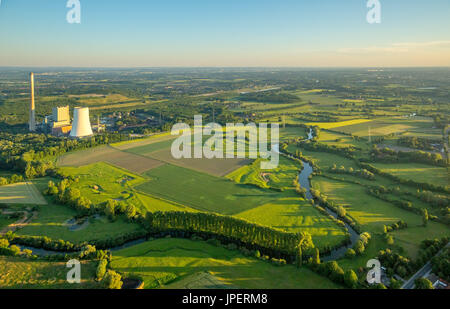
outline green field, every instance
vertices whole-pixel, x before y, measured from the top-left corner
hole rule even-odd
[[[109,199],[113,199],[139,205],[139,201],[133,192],[132,187],[138,184],[145,182],[145,178],[122,169],[120,169],[105,163],[100,162],[91,165],[79,167],[60,167],[59,172],[66,177],[71,176],[80,178],[80,179],[71,186],[80,190],[83,196],[89,199],[95,204],[99,204],[104,202]]]
[[[322,214],[308,202],[298,197],[284,197],[270,203],[243,212],[236,215],[236,217],[244,219],[248,221],[293,233],[305,231],[310,233],[316,246],[320,248],[329,245],[334,245],[340,243],[345,237],[346,231],[330,219]]]
[[[41,194],[35,187],[32,183],[28,182],[18,183],[4,186],[0,186],[0,204],[20,204],[41,205],[45,205],[46,201]]]
[[[29,224],[16,233],[20,235],[39,236],[44,235],[53,239],[62,239],[76,243],[81,243],[86,241],[108,239],[131,232],[140,231],[142,228],[137,224],[125,222],[125,220],[120,218],[113,222],[102,217],[98,219],[92,218],[89,219],[89,224],[81,230],[71,231],[66,224],[67,221],[76,217],[78,213],[72,208],[54,203],[50,197],[47,197],[48,205],[40,206],[38,210],[38,216]],[[50,178],[42,178],[34,181],[39,190],[44,190]]]
[[[191,207],[200,210],[220,213],[229,215],[236,214],[241,212],[267,203],[278,198],[280,193],[265,190],[250,186],[233,183],[232,181],[191,170],[169,164],[147,172],[145,175],[152,180],[136,187],[137,190]]]
[[[293,182],[302,168],[301,164],[298,162],[280,155],[278,168],[270,170],[261,170],[261,159],[255,160],[252,164],[242,167],[227,175],[226,177],[238,183],[245,184],[253,184],[263,188],[272,188],[285,189],[294,187]]]
[[[349,183],[332,180],[321,176],[317,176],[312,179],[313,188],[317,189],[331,200],[345,207],[348,213],[358,221],[362,226],[364,230],[371,232],[382,232],[383,225],[389,225],[404,219],[411,227],[420,225],[422,221],[420,216],[399,208],[391,204],[376,198],[366,193],[366,188],[358,185]]]
[[[410,180],[421,183],[428,183],[436,185],[445,186],[449,186],[450,180],[450,175],[448,169],[443,167],[437,167],[424,164],[414,163],[396,163],[390,164],[376,163],[371,164],[384,172],[397,176],[403,179]]]
[[[190,280],[197,280],[198,276],[192,276],[201,273],[208,272],[225,285],[247,289],[266,289],[271,288],[278,289],[307,288],[314,289],[340,288],[327,279],[316,274],[306,268],[298,269],[291,265],[285,266],[274,266],[267,262],[244,256],[237,251],[232,251],[203,242],[180,239],[159,239],[114,252],[111,267],[115,270],[127,275],[137,276],[144,280],[145,288],[172,287],[171,282],[176,287],[177,281],[182,280],[190,276]],[[199,284],[195,282],[183,282],[183,286],[190,285],[205,287],[205,283]]]
[[[151,212],[164,211],[183,211],[196,212],[196,210],[180,204],[163,199],[154,197],[147,194],[141,193],[136,193],[136,195],[143,205],[141,209],[144,213],[147,211]]]

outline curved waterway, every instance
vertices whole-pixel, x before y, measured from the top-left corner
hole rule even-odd
[[[321,259],[326,262],[326,261],[335,260],[344,257],[348,249],[353,247],[356,242],[359,238],[359,233],[354,230],[350,225],[344,222],[345,226],[348,231],[350,235],[350,244],[335,249],[331,251],[331,253],[325,256],[321,256]],[[313,167],[308,161],[300,160],[303,164],[303,168],[299,175],[299,182],[302,188],[306,188],[306,197],[309,201],[313,199],[311,192],[311,186],[309,177],[314,171]],[[332,216],[337,219],[339,219],[339,215],[330,208],[324,207],[328,214]],[[308,140],[314,139],[313,131],[310,127],[308,134]],[[279,146],[274,144],[273,150],[279,153]],[[286,155],[292,157],[292,156]]]

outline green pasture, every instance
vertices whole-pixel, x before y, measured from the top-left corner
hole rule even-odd
[[[278,198],[281,194],[278,192],[265,190],[247,185],[238,184],[226,179],[213,176],[188,169],[168,164],[154,169],[143,174],[151,180],[136,187],[137,190],[200,210],[220,213],[230,215],[238,213],[267,203]]]
[[[139,204],[139,202],[131,188],[136,185],[145,182],[145,178],[142,177],[122,169],[117,168],[106,163],[101,162],[80,167],[60,167],[59,172],[66,177],[72,176],[79,179],[71,185],[74,188],[78,188],[81,192],[83,196],[89,199],[95,204],[100,204],[109,199],[114,199],[119,201],[123,201],[137,205]]]
[[[383,229],[383,225],[389,225],[403,219],[411,227],[420,225],[422,222],[421,217],[413,213],[395,206],[392,204],[374,197],[368,194],[365,187],[359,185],[332,180],[321,176],[317,176],[312,179],[313,188],[326,195],[328,199],[345,207],[348,213],[368,232],[376,232],[381,233]]]
[[[287,232],[296,233],[305,231],[310,233],[316,246],[320,248],[329,245],[334,245],[339,243],[345,238],[346,232],[343,228],[339,227],[336,223],[321,213],[307,201],[297,197],[284,197],[269,203],[243,212],[236,215],[236,217],[244,219],[248,221],[282,230]]]
[[[394,163],[390,164],[378,163],[371,164],[384,172],[397,176],[403,179],[410,180],[421,183],[428,183],[436,185],[445,186],[449,186],[450,180],[449,172],[447,168],[442,167],[438,167],[429,165],[417,163]]]
[[[77,243],[93,240],[99,240],[113,238],[127,233],[141,230],[141,227],[137,224],[126,222],[124,219],[120,218],[112,222],[103,217],[97,219],[93,217],[89,218],[89,224],[85,227],[76,231],[71,231],[67,225],[67,221],[75,218],[78,214],[75,210],[69,207],[55,203],[51,197],[46,197],[48,205],[38,207],[38,216],[33,221],[23,228],[16,232],[20,235],[37,236],[46,236],[55,239],[61,239]],[[48,178],[41,178],[34,181],[39,190],[45,190],[48,180],[56,180]]]
[[[281,266],[274,266],[267,262],[244,256],[239,251],[232,251],[203,242],[181,239],[158,239],[127,248],[113,253],[113,258],[110,266],[115,270],[126,275],[142,278],[145,284],[145,288],[157,288],[164,287],[171,288],[171,282],[176,286],[177,281],[189,277],[194,279],[198,277],[193,275],[206,272],[211,274],[225,285],[235,287],[247,289],[251,288],[256,289],[261,288],[288,289],[297,288],[326,289],[339,288],[339,286],[309,270],[305,267],[298,269],[291,265]],[[194,281],[191,285],[197,285]]]
[[[279,163],[277,168],[270,170],[261,170],[261,159],[255,160],[252,164],[244,166],[225,176],[237,183],[246,184],[252,184],[264,188],[269,188],[286,189],[294,187],[293,181],[294,181],[302,168],[301,164],[298,162],[280,155],[279,159]]]

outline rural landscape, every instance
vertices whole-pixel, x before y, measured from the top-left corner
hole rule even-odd
[[[450,152],[450,1],[389,0],[282,0],[172,1],[0,0],[0,101],[0,292],[13,301],[60,305],[112,301],[129,294],[128,301],[177,307],[234,308],[251,305],[274,307],[311,303],[356,303],[357,296],[386,308],[388,293],[413,302],[414,296],[440,303],[438,297],[450,290]],[[419,290],[431,290],[432,295],[423,297]]]
[[[78,138],[44,132],[40,124],[34,132],[29,132],[30,102],[29,71],[25,69],[2,68],[0,75],[0,288],[163,289],[260,289],[443,288],[449,278],[450,199],[448,146],[450,126],[449,69],[130,69],[104,70],[43,68],[34,70],[35,117],[38,125],[59,106],[88,108],[94,134]],[[171,128],[180,121],[192,125],[195,115],[202,115],[205,123],[279,124],[279,144],[271,146],[280,156],[276,169],[261,169],[262,158],[191,158],[175,159],[171,153],[172,144],[178,136],[171,134]],[[80,260],[83,275],[78,285],[66,281],[67,260]],[[381,282],[370,283],[366,280],[371,258],[381,262]],[[249,132],[245,133],[245,152],[249,152]],[[204,134],[202,142],[211,136]]]

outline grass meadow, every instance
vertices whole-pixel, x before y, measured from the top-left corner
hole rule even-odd
[[[237,184],[229,180],[173,165],[168,164],[147,172],[143,174],[151,180],[141,185],[136,186],[136,189],[145,193],[188,206],[198,210],[231,215],[265,204],[280,197],[280,192],[273,192],[247,185]]]
[[[410,180],[421,183],[430,183],[436,185],[444,186],[449,186],[450,180],[449,172],[447,168],[441,167],[432,166],[424,164],[416,163],[394,163],[392,164],[376,163],[371,164],[384,172],[397,176],[403,179]]]
[[[198,280],[196,274],[208,272],[220,282],[226,286],[248,289],[272,288],[277,289],[308,288],[326,289],[340,288],[326,278],[316,274],[305,267],[298,269],[291,265],[283,266],[275,266],[267,262],[244,256],[239,251],[231,251],[221,247],[217,247],[204,242],[181,239],[158,239],[127,248],[113,253],[113,258],[110,266],[115,270],[125,274],[139,277],[143,279],[146,288],[155,288],[176,286],[177,282],[184,279],[191,280]],[[201,283],[183,281],[183,286],[191,285],[206,287]]]
[[[305,231],[311,234],[315,245],[320,248],[328,244],[332,245],[340,243],[345,237],[346,231],[340,227],[333,221],[319,212],[312,204],[298,197],[284,197],[269,203],[243,212],[236,215],[236,217],[262,225],[270,226],[277,229],[293,233]]]
[[[77,243],[81,243],[85,241],[107,239],[122,235],[131,232],[140,230],[141,228],[138,224],[130,223],[119,217],[116,221],[112,222],[103,217],[98,219],[90,218],[89,223],[85,228],[72,232],[66,224],[67,221],[76,217],[78,213],[73,209],[67,206],[58,204],[53,201],[51,197],[46,197],[48,205],[39,206],[38,215],[33,221],[23,228],[16,232],[18,235],[39,236],[44,235],[53,239],[61,239]],[[44,190],[50,178],[42,178],[34,181],[36,185],[40,190]]]

